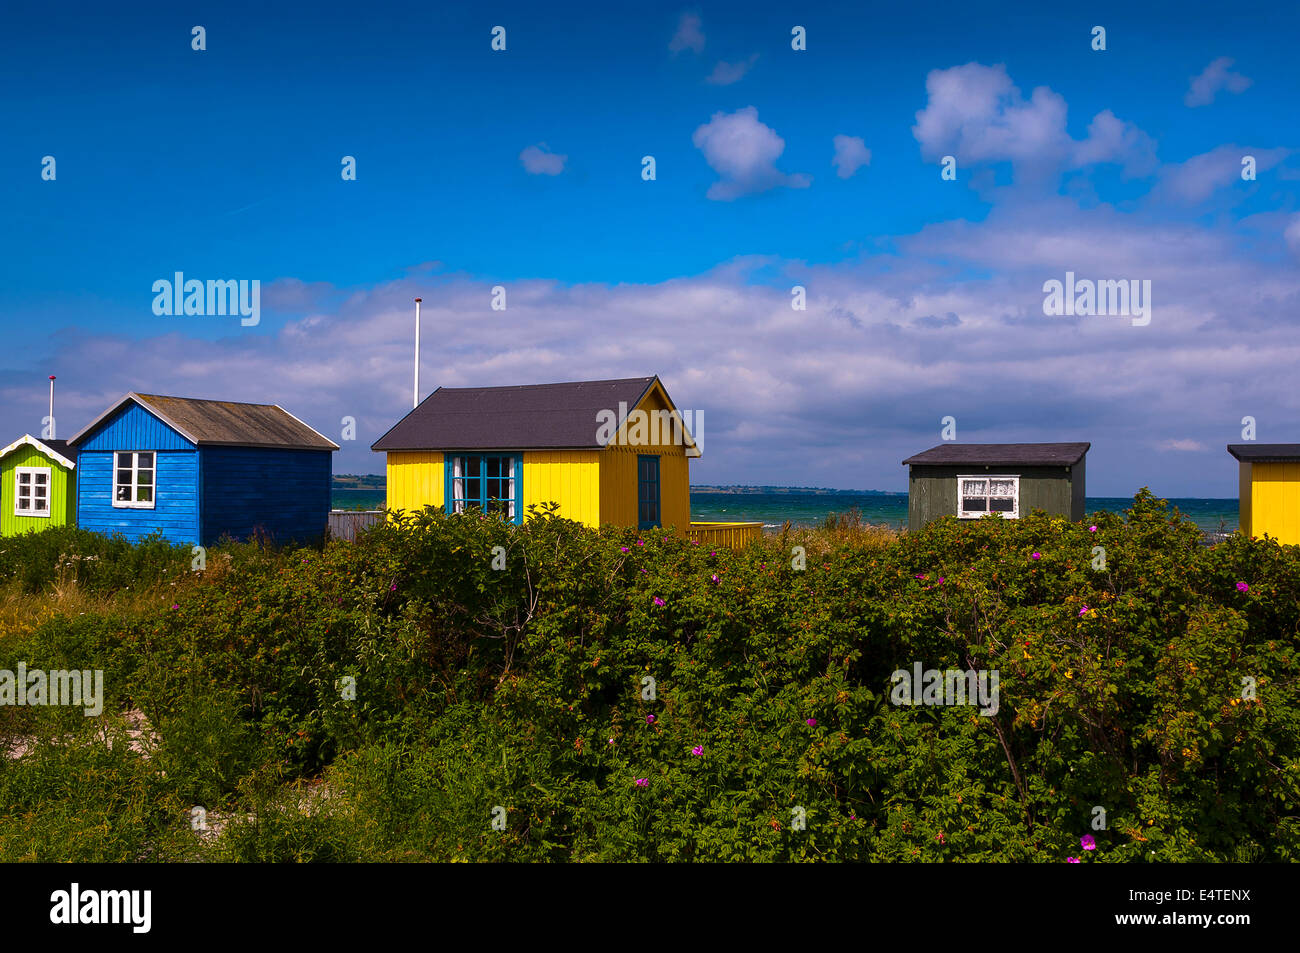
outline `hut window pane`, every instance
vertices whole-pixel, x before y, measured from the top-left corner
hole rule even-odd
[[[991,475],[986,477],[958,476],[958,518],[976,518],[991,513],[999,514],[1007,518],[1018,518],[1018,501],[1019,477],[1008,475]]]
[[[14,516],[28,516],[49,517],[50,467],[16,467],[15,472],[15,501]]]
[[[451,457],[451,484],[449,496],[449,511],[455,513],[474,508],[487,512],[500,514],[517,523],[519,508],[519,476],[515,457],[508,455],[464,455]]]
[[[155,499],[155,452],[117,452],[115,456],[114,491],[113,506],[120,507],[154,508]]]

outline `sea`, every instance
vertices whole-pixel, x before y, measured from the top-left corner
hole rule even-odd
[[[907,494],[880,494],[772,492],[734,493],[693,491],[691,495],[692,519],[699,522],[720,521],[756,521],[771,529],[779,529],[787,520],[796,526],[818,526],[830,513],[843,513],[856,508],[865,522],[896,527],[907,525]],[[1238,499],[1178,498],[1169,500],[1170,504],[1208,535],[1234,532],[1238,526]],[[382,508],[385,500],[384,489],[334,489],[332,495],[333,509],[361,510]],[[1086,512],[1103,511],[1121,512],[1132,505],[1132,498],[1089,497],[1086,501]]]

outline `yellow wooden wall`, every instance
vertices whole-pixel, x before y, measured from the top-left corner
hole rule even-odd
[[[387,508],[391,511],[396,510],[417,511],[428,505],[444,506],[444,460],[442,452],[409,451],[387,453]]]
[[[657,428],[647,426],[644,437],[648,442],[641,445],[628,445],[638,435],[625,426],[617,438],[600,453],[600,522],[635,527],[638,523],[637,457],[643,454],[660,456],[660,472],[661,522],[664,527],[673,527],[685,532],[690,526],[689,461],[683,446],[674,443],[671,429],[661,425]],[[657,390],[652,390],[636,408],[650,413],[670,409]]]
[[[1242,527],[1249,535],[1259,537],[1268,534],[1284,544],[1300,544],[1300,463],[1252,463],[1249,474],[1250,484],[1248,513],[1242,515]]]
[[[558,515],[594,527],[598,526],[601,520],[600,496],[602,487],[600,477],[600,451],[580,450],[576,451],[524,451],[523,456],[522,490],[525,518],[530,505],[552,502],[559,504]]]

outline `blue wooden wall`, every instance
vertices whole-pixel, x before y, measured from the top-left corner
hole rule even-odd
[[[332,463],[331,451],[215,447],[205,446],[200,450],[202,481],[202,542],[207,545],[226,535],[239,539],[247,538],[260,528],[278,542],[314,540],[323,533],[328,522],[330,507]]]
[[[113,455],[111,451],[88,452],[83,449],[77,460],[77,523],[80,528],[108,534],[119,533],[135,541],[159,529],[168,540],[183,543],[198,543],[200,535],[198,497],[198,454],[196,450],[156,452],[156,496],[154,509],[113,507]]]

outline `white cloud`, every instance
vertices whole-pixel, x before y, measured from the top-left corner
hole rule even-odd
[[[1298,256],[1300,256],[1300,213],[1296,213],[1291,219],[1284,232],[1284,237],[1289,248]]]
[[[1067,106],[1063,97],[1044,86],[1036,87],[1027,100],[1011,80],[1003,64],[990,67],[974,62],[929,73],[926,80],[928,99],[926,107],[917,113],[913,133],[928,161],[952,154],[963,164],[1010,161],[1026,169],[1057,170],[1103,163],[1118,163],[1128,175],[1144,175],[1155,169],[1153,140],[1134,125],[1119,120],[1109,109],[1094,116],[1085,139],[1075,141],[1066,130]]]
[[[1233,58],[1219,57],[1212,61],[1199,75],[1192,77],[1184,101],[1188,107],[1195,107],[1211,104],[1219,91],[1226,89],[1231,93],[1238,94],[1243,92],[1252,85],[1252,80],[1244,75],[1233,72],[1229,69],[1234,63]]]
[[[716,85],[729,85],[739,81],[745,75],[758,59],[758,54],[753,54],[745,60],[735,63],[730,63],[723,61],[719,61],[710,75],[706,78],[705,82]]]
[[[680,18],[677,29],[669,44],[669,48],[674,54],[689,49],[697,53],[702,53],[705,43],[701,19],[698,15],[691,13],[683,13]]]
[[[860,168],[869,164],[872,156],[871,150],[865,146],[864,140],[859,137],[852,137],[844,135],[836,135],[833,140],[834,154],[831,163],[837,167],[837,175],[841,178],[848,179]]]
[[[1161,442],[1157,445],[1158,449],[1166,451],[1197,452],[1204,451],[1207,449],[1206,445],[1197,440],[1189,439],[1168,439]]]
[[[521,152],[519,158],[525,169],[529,174],[538,175],[538,174],[554,176],[562,172],[568,156],[550,152],[545,142],[538,145],[530,145]]]
[[[691,141],[703,154],[708,163],[721,178],[708,189],[707,198],[725,201],[778,187],[805,188],[810,184],[810,177],[803,174],[785,174],[775,167],[775,163],[784,150],[785,142],[774,130],[759,121],[756,107],[748,106],[730,114],[722,112],[715,113],[709,122],[697,127]]]
[[[1200,204],[1218,190],[1241,184],[1242,160],[1245,155],[1255,156],[1257,173],[1271,169],[1289,155],[1291,150],[1285,148],[1259,149],[1227,144],[1190,158],[1181,163],[1169,164],[1161,169],[1159,181],[1153,193],[1156,197],[1186,204]]]

